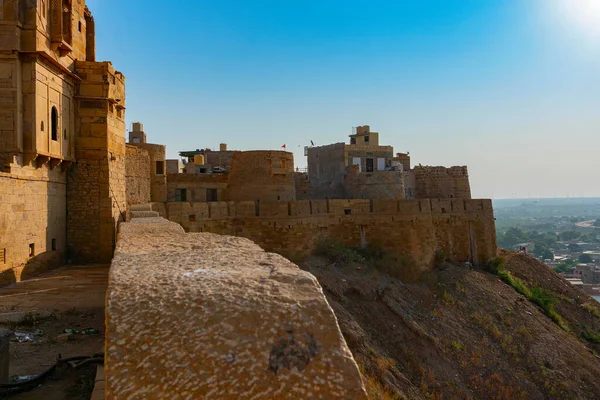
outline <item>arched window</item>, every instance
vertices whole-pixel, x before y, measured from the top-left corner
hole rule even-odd
[[[58,139],[58,133],[57,135],[58,129],[58,113],[56,107],[52,107],[51,114],[51,136],[52,140],[57,141]]]

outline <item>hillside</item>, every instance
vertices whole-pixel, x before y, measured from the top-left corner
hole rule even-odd
[[[382,273],[386,258],[361,255],[345,249],[340,255],[330,251],[326,256],[312,257],[299,264],[317,277],[335,313],[348,344],[368,381],[371,398],[396,399],[581,399],[600,398],[600,320],[600,306],[594,300],[569,284],[543,264],[528,256],[501,250],[500,254],[506,262],[501,274],[511,277],[513,283],[528,295],[531,301],[495,274],[467,266],[440,262],[438,268],[410,282]]]

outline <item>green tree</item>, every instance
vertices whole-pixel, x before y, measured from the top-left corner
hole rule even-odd
[[[578,252],[582,250],[580,245],[575,244],[570,244],[566,247],[568,247],[569,251],[574,252]]]
[[[543,242],[535,241],[534,242],[534,247],[533,254],[538,257],[544,260],[548,259],[552,260],[554,259],[554,255],[550,249]]]
[[[564,241],[568,241],[576,239],[580,237],[582,235],[581,234],[573,230],[569,231],[561,232],[559,235],[561,240]]]
[[[526,242],[528,239],[528,237],[524,231],[520,228],[512,227],[507,230],[504,234],[500,236],[498,240],[499,244],[503,247],[507,247],[509,248],[517,244]]]
[[[586,253],[579,255],[578,260],[581,263],[592,263],[593,261],[593,259],[591,255],[589,254],[584,254]]]
[[[554,268],[556,272],[562,273],[569,272],[576,264],[577,263],[573,260],[569,259],[565,261],[565,262],[558,265]]]

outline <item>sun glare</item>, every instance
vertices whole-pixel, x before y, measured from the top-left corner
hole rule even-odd
[[[574,25],[574,28],[585,31],[584,33],[599,37],[600,37],[600,0],[556,0],[557,4],[557,10],[561,19],[568,25]]]

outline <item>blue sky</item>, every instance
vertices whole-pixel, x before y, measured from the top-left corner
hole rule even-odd
[[[216,148],[223,141],[233,149],[278,149],[285,143],[301,168],[306,164],[301,148],[312,140],[319,145],[345,141],[353,126],[368,124],[381,135],[381,143],[393,145],[396,151],[410,151],[414,162],[426,165],[468,165],[474,197],[530,197],[600,196],[600,28],[600,7],[584,10],[584,3],[592,0],[506,0],[276,1],[180,0],[167,10],[162,1],[86,0],[96,19],[98,60],[109,60],[127,76],[127,122],[143,121],[149,142],[167,144],[168,158],[176,158],[178,151],[205,147]]]

